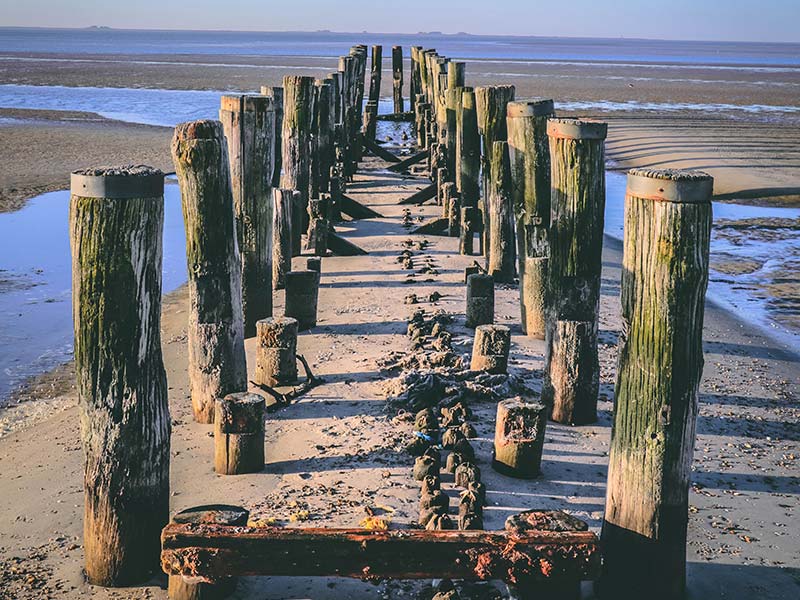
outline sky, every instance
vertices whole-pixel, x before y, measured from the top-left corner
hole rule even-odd
[[[428,0],[401,0],[397,2],[382,0],[131,0],[0,0],[0,26],[84,27],[94,25],[135,29],[199,29],[263,31],[310,31],[322,29],[347,32],[415,33],[420,31],[465,32],[475,34],[631,38],[789,42],[800,42],[800,0]]]

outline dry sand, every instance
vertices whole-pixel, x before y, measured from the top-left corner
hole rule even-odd
[[[172,129],[168,128],[134,124],[106,119],[96,114],[72,111],[49,111],[0,108],[0,165],[0,212],[19,209],[30,198],[46,192],[69,188],[69,172],[92,165],[121,164],[149,164],[169,172],[173,170],[169,152]]]
[[[472,260],[456,254],[456,239],[432,237],[430,247],[418,255],[433,258],[440,273],[429,284],[404,284],[407,273],[395,260],[407,235],[401,225],[399,200],[424,182],[372,170],[381,163],[372,161],[348,193],[382,213],[386,218],[342,225],[344,236],[370,251],[369,257],[324,258],[318,327],[300,336],[299,349],[327,384],[267,419],[266,469],[258,474],[222,478],[213,473],[211,428],[192,422],[186,373],[187,293],[183,287],[164,301],[162,335],[173,422],[172,451],[172,511],[212,501],[246,505],[257,519],[271,517],[290,527],[292,516],[307,510],[313,526],[357,526],[367,506],[390,508],[393,527],[408,527],[416,517],[418,487],[410,476],[412,458],[400,451],[412,428],[388,409],[381,391],[387,376],[376,363],[390,352],[410,350],[405,321],[415,307],[402,304],[407,292],[422,296],[438,290],[444,298],[425,309],[441,308],[454,314],[454,346],[468,354],[472,336],[463,323],[464,300],[463,267]],[[800,548],[795,520],[800,510],[798,458],[800,454],[800,414],[797,359],[774,348],[767,339],[711,304],[705,318],[705,371],[702,387],[689,526],[689,579],[693,598],[794,598],[800,594]],[[68,396],[25,403],[38,408],[36,417],[15,420],[15,430],[0,438],[0,598],[166,598],[162,580],[142,589],[106,590],[86,585],[81,574],[82,462],[74,397]],[[494,405],[477,405],[477,457],[489,491],[486,528],[501,528],[505,516],[526,508],[562,508],[588,521],[596,531],[602,517],[619,317],[620,244],[607,240],[604,257],[600,344],[602,375],[599,424],[583,427],[549,425],[541,479],[525,482],[498,476],[490,467]],[[327,579],[252,578],[241,582],[235,598],[404,598],[422,585],[399,582],[377,584]],[[498,286],[496,322],[513,327],[511,371],[526,377],[533,388],[540,388],[543,343],[523,337],[518,326],[518,292],[514,286]],[[249,372],[254,368],[254,339],[246,340]],[[435,216],[438,207],[414,208],[416,215]],[[276,314],[282,310],[282,296],[277,295]]]

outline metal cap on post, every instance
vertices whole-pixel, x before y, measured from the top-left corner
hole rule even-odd
[[[160,170],[152,167],[141,165],[130,165],[117,167],[102,167],[72,171],[70,178],[70,193],[76,196],[90,198],[125,199],[132,198],[154,198],[163,196],[164,188],[164,173]]]
[[[533,100],[515,101],[509,102],[507,106],[507,118],[532,117],[551,115],[555,112],[553,99],[542,99],[538,98]]]
[[[631,169],[628,173],[626,195],[657,201],[684,203],[705,203],[710,202],[713,191],[713,178],[706,172],[671,169]]]
[[[557,118],[552,118],[548,120],[547,133],[549,137],[572,139],[605,139],[607,135],[607,123],[599,121],[587,119]]]

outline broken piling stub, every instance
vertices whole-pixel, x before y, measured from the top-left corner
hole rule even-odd
[[[257,384],[270,386],[294,384],[298,377],[296,358],[297,350],[298,320],[288,317],[276,317],[262,320],[257,323],[257,338],[256,365],[254,380]]]
[[[528,401],[520,397],[516,397],[498,402],[492,467],[502,474],[520,478],[534,478],[539,475],[543,449],[548,412],[546,405],[540,402]]]
[[[466,296],[466,326],[470,328],[475,328],[481,325],[492,324],[494,320],[494,280],[490,275],[482,274],[472,274],[467,277]]]
[[[214,468],[216,473],[224,475],[233,475],[260,472],[264,466],[264,419],[266,406],[264,398],[257,394],[244,392],[229,395],[216,401],[215,412],[214,442],[215,448]]]

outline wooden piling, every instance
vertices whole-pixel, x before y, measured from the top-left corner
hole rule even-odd
[[[234,593],[237,583],[237,578],[222,575],[211,582],[195,582],[180,575],[169,575],[168,584],[168,597],[172,600],[223,600]],[[243,527],[247,525],[249,517],[249,511],[241,507],[228,505],[206,505],[183,510],[176,514],[170,524],[187,525],[214,525]]]
[[[292,271],[286,274],[285,316],[297,319],[298,323],[298,330],[303,331],[315,327],[317,320],[318,288],[319,289],[320,274],[314,271],[304,270],[302,271]]]
[[[560,423],[583,424],[595,422],[599,379],[599,366],[596,341],[599,307],[605,197],[605,175],[604,144],[607,128],[605,122],[571,119],[550,119],[547,126],[551,160],[551,225],[549,233],[548,308],[545,367],[542,398],[552,409],[551,418]]]
[[[315,92],[312,145],[313,151],[311,163],[312,167],[312,177],[311,198],[318,198],[321,193],[328,193],[329,187],[330,169],[333,163],[333,124],[331,110],[331,85],[324,80],[317,80],[315,84]]]
[[[275,317],[262,320],[257,323],[257,333],[258,343],[256,355],[256,367],[253,381],[257,384],[270,386],[293,384],[297,379],[297,367],[296,363],[298,324],[297,319],[286,317]]]
[[[479,200],[479,206],[483,214],[484,228],[484,247],[488,253],[491,242],[492,215],[488,209],[489,167],[492,163],[492,154],[494,150],[496,141],[507,141],[507,104],[514,100],[515,90],[514,85],[502,85],[500,86],[484,86],[475,88],[475,99],[478,129],[481,135],[483,152],[483,186],[484,194]]]
[[[699,385],[703,369],[702,333],[709,261],[713,179],[703,172],[689,171],[634,169],[628,175],[625,209],[625,232],[621,288],[623,327],[620,342],[605,514],[602,535],[605,566],[598,588],[603,598],[652,597],[661,600],[676,600],[684,597],[686,585],[686,544],[690,474],[694,451]]]
[[[372,48],[371,58],[370,81],[368,100],[373,102],[378,103],[380,98],[382,73],[382,45],[373,45]]]
[[[395,114],[404,113],[403,88],[404,79],[403,70],[403,55],[402,46],[393,46],[392,50],[393,88],[393,110]]]
[[[304,227],[310,188],[310,161],[314,89],[314,78],[302,76],[286,76],[283,81],[284,97],[284,115],[282,137],[282,156],[283,162],[281,188],[297,190],[300,194],[299,210],[292,212],[292,253],[294,257],[301,253],[301,238]]]
[[[521,317],[522,330],[529,336],[541,339],[545,337],[548,248],[548,232],[550,225],[550,158],[547,131],[547,120],[554,115],[553,100],[543,100],[511,102],[507,105],[507,127],[513,201],[516,224]]]
[[[365,141],[368,140],[372,142],[375,140],[376,136],[378,107],[378,102],[370,100],[365,107],[363,128]]]
[[[169,518],[170,419],[167,401],[167,382],[162,358],[160,329],[162,280],[162,234],[164,218],[163,173],[147,166],[89,169],[72,173],[69,224],[72,258],[74,353],[84,464],[84,537],[85,569],[89,583],[104,586],[122,586],[145,582],[157,567],[160,531]]]
[[[448,220],[447,234],[451,237],[458,237],[460,234],[460,218],[461,212],[459,195],[456,188],[456,184],[452,182],[444,183],[443,196],[443,214]]]
[[[284,189],[273,189],[273,201],[275,213],[273,235],[273,259],[272,266],[273,270],[272,281],[274,290],[284,289],[285,284],[285,274],[291,270],[292,254],[292,240],[293,212],[298,209],[301,202],[300,191]]]
[[[485,371],[492,374],[506,374],[511,341],[510,328],[500,325],[487,324],[476,326],[470,370],[475,371]]]
[[[457,168],[455,176],[463,207],[477,207],[480,193],[479,186],[481,152],[474,92],[473,88],[462,88],[460,105],[457,114],[456,157]]]
[[[311,251],[317,256],[326,256],[328,249],[328,236],[330,228],[330,223],[328,217],[328,208],[330,204],[330,200],[327,195],[319,199],[313,199],[309,201],[309,226],[307,236],[307,249]]]
[[[491,230],[488,236],[490,243],[488,250],[488,272],[498,283],[514,283],[516,269],[514,231],[515,224],[512,201],[508,144],[504,141],[496,141],[490,158],[487,195],[487,206],[488,212],[491,216],[490,225]]]
[[[481,325],[492,324],[494,320],[494,281],[490,275],[480,274],[473,274],[468,276],[467,280],[466,297],[466,326],[470,328],[475,328]]]
[[[275,141],[273,153],[274,170],[271,184],[273,188],[279,187],[281,181],[282,159],[282,141],[283,119],[283,108],[284,100],[282,87],[275,87],[261,86],[261,94],[272,98],[272,105],[275,115]]]
[[[266,406],[264,398],[256,393],[240,393],[230,394],[216,401],[215,412],[215,429],[214,433],[215,443],[215,472],[224,475],[233,475],[260,472],[264,466],[264,419]]]
[[[214,402],[219,397],[232,393],[246,390],[247,384],[242,312],[240,262],[237,244],[229,166],[222,124],[217,121],[202,120],[177,125],[172,142],[172,157],[180,187],[185,228],[190,304],[188,333],[189,355],[188,369],[192,402],[195,420],[201,423],[213,423]]]
[[[541,463],[547,419],[548,409],[545,404],[517,397],[498,402],[492,466],[497,471],[505,475],[520,478],[535,478],[541,474]]]
[[[222,96],[219,114],[227,141],[237,238],[241,261],[242,303],[245,337],[255,336],[255,322],[272,314],[272,262],[273,222],[272,179],[274,173],[275,115],[271,98],[264,96]]]

